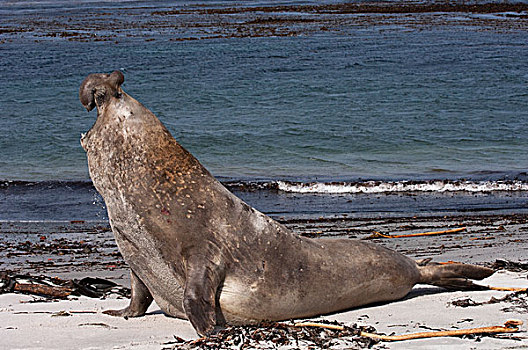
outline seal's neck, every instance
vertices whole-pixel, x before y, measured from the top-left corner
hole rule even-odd
[[[136,100],[125,93],[122,90],[118,97],[112,97],[103,104],[97,106],[97,120],[89,131],[81,137],[81,145],[87,152],[94,143],[94,140],[107,140],[108,142],[125,141],[131,136],[141,134],[145,129],[161,127],[161,123],[149,110]]]

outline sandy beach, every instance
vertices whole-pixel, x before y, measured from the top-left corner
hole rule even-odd
[[[35,297],[16,294],[0,295],[0,313],[2,349],[152,349],[173,348],[175,336],[188,340],[198,338],[189,322],[167,317],[161,313],[157,305],[152,305],[146,317],[125,319],[102,314],[102,310],[127,306],[127,299],[108,299],[104,300],[81,297],[73,300],[50,302],[33,302]],[[526,293],[524,297],[524,307],[515,308],[515,304],[504,302],[463,308],[455,306],[451,302],[468,298],[478,303],[501,298],[512,292],[489,291],[467,292],[443,292],[436,288],[420,285],[404,300],[382,305],[367,307],[327,316],[316,319],[336,320],[346,325],[354,324],[374,326],[379,333],[390,334],[403,334],[436,330],[448,330],[501,325],[509,319],[518,319],[527,322]],[[381,342],[373,348],[408,349],[455,348],[460,349],[503,349],[522,348],[528,345],[525,325],[519,333],[468,338],[450,337],[412,340],[389,343]],[[517,273],[501,271],[481,283],[498,286],[528,287],[527,273]]]
[[[0,314],[2,347],[8,349],[157,349],[178,347],[174,336],[187,340],[196,339],[197,335],[188,321],[165,317],[155,304],[150,307],[147,317],[124,319],[104,315],[101,310],[126,306],[128,300],[116,297],[101,299],[78,297],[52,302],[35,302],[40,297],[17,294],[2,294],[0,298]],[[525,235],[528,225],[524,216],[501,216],[469,216],[417,218],[365,219],[330,218],[285,220],[284,223],[296,232],[325,239],[336,237],[349,237],[353,239],[368,239],[374,231],[386,234],[403,234],[461,227],[466,227],[465,231],[435,236],[391,239],[377,238],[371,240],[416,258],[432,257],[436,261],[456,261],[494,266],[498,269],[497,273],[478,284],[499,287],[528,287],[528,273],[524,265],[510,266],[500,265],[501,261],[526,262],[525,253],[528,245]],[[449,292],[435,287],[418,285],[404,300],[361,308],[313,319],[335,320],[347,325],[373,326],[377,333],[397,335],[434,330],[448,330],[489,326],[501,326],[509,319],[518,319],[525,323],[518,333],[489,336],[436,338],[395,342],[380,342],[373,348],[408,349],[451,348],[464,349],[506,349],[528,347],[526,328],[528,310],[526,293],[517,293],[505,291],[465,291]],[[85,245],[80,252],[69,254],[65,248],[68,244],[63,240],[64,249],[60,255],[36,248],[55,244],[50,236],[44,244],[36,234],[34,246],[23,254],[8,253],[9,258],[3,261],[3,269],[24,273],[40,274],[65,278],[96,277],[107,278],[126,285],[128,281],[126,265],[120,260],[110,232],[104,226],[97,233],[85,234],[81,243]],[[80,238],[83,230],[92,230],[89,224],[74,223],[66,227],[76,226]],[[9,234],[3,234],[2,248],[14,243],[5,241]],[[49,264],[59,257],[63,258],[61,263]],[[467,303],[478,305],[464,307]],[[502,301],[507,295],[515,295]]]

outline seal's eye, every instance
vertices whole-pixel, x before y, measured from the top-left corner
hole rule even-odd
[[[106,97],[106,89],[102,88],[100,89],[96,89],[95,94],[95,99],[97,106],[101,106],[105,103]]]
[[[122,94],[121,93],[116,91],[114,95],[114,97],[119,98],[123,97],[122,96]]]

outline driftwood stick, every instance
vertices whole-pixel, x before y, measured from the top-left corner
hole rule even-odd
[[[373,333],[361,332],[361,336],[363,336],[378,339],[385,341],[399,341],[416,339],[438,337],[440,337],[470,335],[485,334],[508,333],[518,332],[519,330],[516,324],[506,323],[505,326],[496,326],[472,328],[446,331],[424,332],[415,333],[400,335],[390,336],[374,334]]]
[[[63,287],[58,287],[50,286],[35,284],[27,284],[15,283],[13,290],[19,292],[24,293],[41,295],[50,297],[59,298],[65,298],[70,295],[71,295],[72,291],[71,289]]]
[[[330,324],[326,324],[311,322],[301,322],[299,323],[295,323],[294,326],[297,327],[313,327],[324,328],[334,330],[339,330],[341,331],[345,329],[345,327],[343,326]]]
[[[377,339],[384,341],[398,341],[425,338],[468,335],[506,333],[512,333],[520,331],[518,327],[524,323],[518,320],[510,320],[505,322],[504,326],[495,326],[464,329],[445,331],[423,332],[400,335],[391,336],[375,334],[376,333],[361,332],[360,335],[366,337]],[[295,323],[295,327],[317,327],[335,330],[344,330],[345,327],[337,325],[333,325],[310,322]]]
[[[437,264],[445,265],[452,264],[460,264],[460,262],[456,262],[451,260],[444,262],[437,262]]]
[[[488,286],[488,289],[492,290],[503,291],[510,291],[517,292],[524,291],[528,291],[528,288],[516,287],[496,287]]]
[[[408,234],[398,235],[386,235],[376,231],[374,231],[375,236],[383,237],[384,238],[401,238],[414,237],[423,236],[438,235],[443,234],[454,233],[463,231],[467,229],[465,226],[461,228],[452,229],[440,231],[434,231],[419,233]]]

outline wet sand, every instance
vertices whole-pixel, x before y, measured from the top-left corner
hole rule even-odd
[[[456,261],[465,263],[492,264],[498,259],[513,261],[526,261],[528,248],[528,215],[476,215],[387,218],[350,218],[342,216],[338,217],[304,218],[275,218],[298,234],[321,239],[343,238],[358,239],[366,239],[417,259],[432,258],[436,261]],[[64,223],[0,223],[0,269],[4,271],[50,275],[66,278],[89,275],[95,277],[110,278],[120,283],[128,283],[128,273],[126,265],[121,257],[108,224],[104,222],[93,223],[73,221]],[[451,229],[465,227],[465,231],[457,233],[426,237],[402,238],[393,239],[383,238],[371,238],[375,231],[384,234],[404,234]]]

